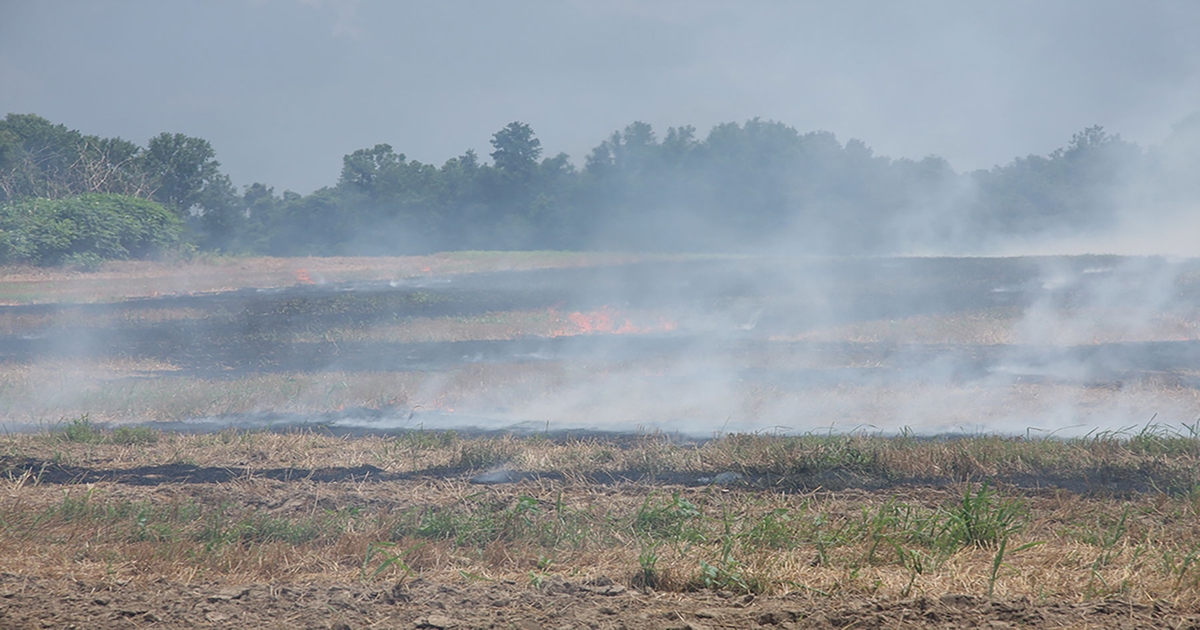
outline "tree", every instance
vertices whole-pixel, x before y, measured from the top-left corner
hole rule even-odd
[[[152,189],[152,184],[139,163],[143,149],[134,143],[118,138],[101,138],[94,136],[83,136],[77,162],[72,166],[81,187],[80,192],[111,193],[139,197],[148,197]]]
[[[36,115],[9,114],[0,124],[0,202],[30,197],[59,198],[87,193],[110,193],[144,197],[149,195],[151,186],[140,164],[142,149],[138,145],[119,138],[104,138],[83,135],[62,125],[55,125]]]
[[[529,125],[521,122],[512,122],[494,134],[491,143],[495,150],[490,155],[495,163],[495,167],[505,173],[527,179],[532,175],[542,151],[540,142]]]
[[[662,144],[665,156],[673,163],[677,163],[683,160],[698,144],[695,138],[695,127],[688,125],[677,127],[670,127]]]
[[[343,157],[343,167],[339,184],[348,186],[374,199],[380,195],[379,188],[383,179],[405,162],[406,158],[403,154],[397,154],[389,144],[381,143],[369,149],[360,149]]]
[[[150,140],[142,158],[143,169],[154,185],[153,198],[183,216],[202,203],[207,188],[221,188],[227,184],[219,170],[220,164],[215,159],[215,153],[209,142],[200,138],[186,136],[180,133],[162,133]]]
[[[240,249],[240,242],[247,227],[246,212],[242,198],[237,193],[236,188],[225,174],[219,174],[207,182],[201,191],[197,201],[200,211],[197,216],[189,217],[199,228],[200,245],[207,249],[231,251]]]
[[[54,125],[44,118],[31,114],[8,114],[0,124],[0,202],[28,197],[55,198],[79,192],[72,180],[72,168],[79,158],[83,137],[78,131],[70,130],[63,125]]]

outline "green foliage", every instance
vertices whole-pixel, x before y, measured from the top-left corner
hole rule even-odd
[[[765,514],[743,535],[746,542],[757,548],[784,550],[793,549],[797,544],[798,525],[794,522],[791,515],[787,509],[779,508]]]
[[[64,424],[58,434],[63,441],[69,442],[91,444],[109,444],[128,445],[156,443],[161,436],[161,432],[148,427],[141,427],[121,426],[111,430],[102,427],[92,422],[87,414],[72,419]]]
[[[703,538],[699,525],[702,514],[697,506],[676,492],[669,501],[663,502],[656,501],[654,496],[648,496],[633,519],[633,528],[635,532],[650,538],[671,541],[697,541]]]
[[[27,199],[0,207],[0,263],[21,263],[44,265],[67,263],[94,269],[100,261],[147,257],[162,253],[178,246],[182,236],[183,225],[180,219],[155,202],[126,196],[105,194],[88,194],[62,199]]]
[[[376,578],[392,568],[397,568],[401,570],[406,578],[414,573],[411,568],[404,562],[404,558],[409,554],[423,547],[424,543],[407,548],[397,553],[390,551],[398,547],[396,543],[388,541],[369,542],[360,571],[360,580],[366,581],[368,577],[368,568],[375,562],[375,567],[369,573],[370,578]]]
[[[10,114],[0,121],[0,205],[39,199],[57,200],[93,194],[116,195],[160,202],[180,219],[194,222],[201,246],[221,249],[241,240],[247,228],[242,203],[228,177],[222,174],[213,149],[207,140],[178,134],[163,133],[151,139],[145,148],[122,139],[87,136],[34,115]],[[74,235],[58,233],[64,227],[46,224],[24,235],[56,251],[69,245]],[[134,253],[121,254],[81,251],[54,255],[58,257],[71,256],[70,264],[84,268],[92,267],[97,260],[140,256]],[[39,253],[6,251],[0,243],[0,260],[25,260],[14,255]],[[143,208],[122,208],[137,218],[146,214]],[[88,238],[97,230],[95,225],[82,228],[82,238]]]
[[[69,442],[97,444],[103,441],[103,432],[86,415],[70,420],[63,428],[61,434],[63,439]]]
[[[112,193],[156,200],[187,222],[195,245],[208,250],[288,255],[429,253],[437,250],[614,248],[662,251],[745,251],[783,235],[805,251],[844,254],[888,254],[910,245],[914,235],[963,247],[988,244],[990,239],[1102,228],[1116,216],[1116,192],[1138,175],[1156,190],[1182,194],[1195,188],[1191,168],[1163,171],[1161,164],[1188,164],[1200,126],[1193,118],[1180,124],[1162,148],[1148,153],[1095,125],[1075,134],[1066,146],[1043,156],[1031,155],[988,170],[959,174],[943,158],[895,159],[877,155],[860,139],[841,140],[825,131],[803,133],[785,123],[759,119],[715,125],[703,138],[690,126],[670,127],[661,139],[647,122],[634,121],[598,144],[577,170],[565,153],[546,158],[531,125],[514,120],[491,136],[491,165],[469,150],[439,166],[415,161],[383,142],[345,155],[337,183],[304,196],[255,183],[239,191],[222,172],[210,142],[178,133],[159,133],[143,148],[121,139],[88,136],[33,115],[10,114],[0,122],[0,203],[39,198],[63,198],[88,193]],[[72,263],[86,269],[96,259],[77,256]],[[55,226],[44,226],[48,241],[57,234]],[[958,190],[978,193],[958,202]]]
[[[68,166],[70,162],[70,156],[61,154],[57,148],[78,144],[79,132],[71,132],[61,125],[53,125],[44,119],[30,115],[9,114],[0,124],[0,202],[25,197],[50,196],[52,189],[43,172]]]
[[[744,534],[735,533],[735,519],[727,508],[722,511],[721,525],[722,529],[718,538],[720,545],[718,558],[713,562],[701,560],[697,581],[699,586],[713,590],[727,590],[737,593],[757,594],[765,592],[769,586],[766,582],[751,575],[735,555],[735,550],[740,543],[744,543]]]
[[[854,435],[822,434],[808,434],[796,436],[781,436],[768,440],[763,440],[757,435],[739,434],[725,437],[719,447],[727,450],[736,460],[743,461],[745,471],[754,474],[781,475],[800,475],[826,473],[835,471],[886,477],[887,472],[881,464],[877,447],[881,443],[860,439]]]
[[[228,545],[248,545],[278,542],[297,545],[317,539],[324,535],[323,523],[313,518],[291,519],[255,512],[236,518],[230,518],[221,511],[213,511],[203,520],[199,529],[193,533],[192,540],[204,544],[208,550],[212,550]]]
[[[657,552],[657,545],[643,545],[639,553],[638,560],[639,568],[632,580],[634,586],[641,588],[654,589],[660,588],[665,581],[665,575],[658,569],[659,556]]]
[[[580,548],[597,542],[593,536],[604,520],[588,510],[572,508],[566,505],[561,497],[552,505],[527,495],[518,496],[514,501],[497,500],[480,492],[449,505],[415,508],[404,513],[391,526],[390,539],[397,541],[412,538],[448,542],[462,547],[481,548],[493,543],[527,542],[548,550]],[[551,562],[554,556],[551,552],[539,560],[539,569]]]
[[[1138,147],[1104,131],[1101,126],[1091,126],[1074,135],[1067,147],[1058,149],[1045,156],[1031,156],[1016,159],[1010,164],[974,174],[972,178],[983,193],[974,212],[979,227],[1007,233],[1032,233],[1063,230],[1070,227],[1095,229],[1106,226],[1115,216],[1118,191],[1129,183],[1129,178],[1143,158]]]
[[[1017,499],[1006,499],[998,495],[985,481],[975,493],[969,483],[960,502],[948,511],[947,532],[950,538],[962,547],[972,546],[994,548],[1004,540],[1022,529],[1028,514],[1028,509],[1024,502]]]
[[[122,445],[149,444],[158,442],[161,436],[161,432],[157,430],[147,427],[139,427],[121,426],[113,429],[108,433],[107,438],[109,443]]]
[[[529,177],[535,168],[542,151],[540,143],[530,126],[518,120],[507,125],[493,136],[491,143],[495,150],[490,155],[494,160],[496,168],[507,174],[519,177]]]
[[[154,199],[175,210],[182,215],[195,206],[200,205],[206,194],[211,194],[214,188],[226,187],[227,183],[219,171],[219,163],[215,161],[215,153],[208,141],[178,133],[162,133],[150,140],[141,159],[143,169],[156,185],[153,195]]]

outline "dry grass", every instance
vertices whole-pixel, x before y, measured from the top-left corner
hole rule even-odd
[[[515,580],[534,584],[556,576],[607,575],[663,590],[801,591],[895,597],[952,592],[1071,601],[1119,595],[1129,599],[1167,601],[1188,609],[1200,606],[1200,504],[1196,494],[1200,440],[1151,429],[1130,436],[1105,435],[1083,440],[1028,440],[988,437],[941,441],[862,436],[730,437],[701,444],[675,444],[655,436],[619,441],[457,437],[446,433],[416,432],[388,438],[339,438],[311,433],[253,433],[230,431],[205,436],[109,431],[78,421],[54,432],[5,437],[0,446],[6,472],[0,488],[0,549],[9,572],[97,580],[196,580],[302,582],[395,578],[413,575],[434,581]],[[538,476],[502,486],[467,484],[470,475],[502,465]],[[698,483],[721,472],[744,475],[726,486]],[[1093,483],[1089,493],[1054,487],[1072,481]],[[1150,475],[1160,488],[1130,491]],[[631,480],[601,483],[617,473]]]
[[[397,418],[419,411],[494,411],[507,405],[526,404],[563,385],[564,373],[558,365],[528,364],[473,364],[448,372],[265,372],[226,377],[202,377],[180,372],[176,365],[150,360],[107,360],[103,361],[47,361],[34,364],[0,365],[0,417],[8,428],[45,425],[86,414],[99,422],[122,424],[160,422],[271,411],[283,413],[316,414],[354,409],[394,410]]]
[[[30,366],[11,366],[5,372],[1,392],[6,393],[0,407],[5,418],[18,424],[43,424],[88,413],[98,421],[126,423],[174,421],[183,418],[196,418],[271,410],[283,412],[318,412],[360,407],[374,409],[408,404],[407,391],[418,390],[422,375],[411,373],[358,374],[321,373],[313,374],[254,374],[231,380],[171,374],[173,366],[135,362],[124,365],[106,362],[103,366],[74,363],[55,363]]]
[[[795,387],[737,378],[737,369],[793,370],[876,366],[878,356],[782,352],[717,354],[682,363],[666,359],[458,365],[439,372],[254,372],[197,376],[171,361],[114,356],[94,361],[46,359],[0,366],[0,418],[43,426],[41,432],[0,437],[0,552],[6,572],[66,580],[313,583],[423,579],[441,583],[507,580],[536,586],[546,580],[604,575],[663,591],[702,590],[900,597],[954,592],[1049,601],[1120,597],[1200,610],[1200,439],[1142,422],[1195,420],[1198,391],[1164,377],[1101,387],[1051,381],[855,383]],[[127,423],[269,411],[313,413],[354,408],[406,413],[434,409],[484,413],[514,407],[526,419],[625,427],[632,423],[737,429],[775,424],[799,433],[812,426],[873,427],[1050,426],[1127,417],[1143,428],[1065,440],[973,436],[951,439],[861,435],[726,435],[704,442],[676,443],[662,435],[570,439],[549,435],[492,438],[415,430],[388,437],[342,438],[316,432],[227,432],[205,435],[163,433]],[[61,271],[5,270],[0,301],[105,301],[155,293],[225,289],[622,261],[624,256],[465,253],[394,259],[222,259],[168,265],[124,262],[86,276]],[[297,328],[279,333],[282,343],[460,341],[569,333],[570,313],[516,310],[467,317],[415,318],[368,327]],[[996,311],[869,322],[801,334],[799,340],[987,345],[1025,341],[1017,313]],[[189,309],[131,310],[88,321],[68,309],[51,316],[25,312],[3,314],[0,335],[52,334],[79,324],[108,327],[188,320],[210,315]],[[1195,339],[1196,314],[1174,312],[1136,330],[1093,328],[1093,340]],[[490,470],[514,482],[479,486],[469,480]],[[655,323],[668,314],[631,311],[620,316]],[[1064,335],[1073,313],[1058,316]]]
[[[800,333],[775,337],[779,341],[800,341],[833,342],[990,345],[1011,344],[1039,344],[1068,345],[1157,341],[1190,341],[1200,339],[1200,312],[1190,310],[1156,313],[1133,325],[1127,309],[1078,308],[1028,312],[1014,308],[997,308],[975,312],[959,312],[943,315],[921,315],[889,320],[877,320],[818,328]]]
[[[597,325],[604,328],[601,332],[621,331],[622,327],[637,332],[669,332],[676,328],[670,315],[662,310],[640,309],[614,309],[608,308],[584,312],[547,309],[490,312],[476,316],[430,317],[413,317],[403,321],[366,327],[360,326],[336,327],[316,333],[301,332],[288,339],[293,343],[330,342],[362,342],[366,341],[398,343],[431,342],[449,342],[467,340],[503,340],[524,337],[555,337],[590,334]]]
[[[59,268],[0,267],[0,304],[21,304],[63,302],[105,302],[134,297],[148,297],[168,294],[225,291],[250,287],[259,288],[291,286],[296,284],[397,279],[424,276],[559,267],[574,267],[651,260],[681,259],[677,256],[565,252],[448,252],[424,256],[378,257],[318,257],[296,258],[248,257],[201,257],[193,260],[169,262],[143,261],[120,261],[107,263],[98,271],[86,273]]]

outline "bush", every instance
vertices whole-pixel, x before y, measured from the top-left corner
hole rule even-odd
[[[178,247],[185,227],[182,220],[158,203],[134,197],[108,194],[86,194],[62,199],[26,199],[0,207],[0,263],[25,263],[37,265],[72,263],[85,268],[97,266],[98,261],[144,258]]]

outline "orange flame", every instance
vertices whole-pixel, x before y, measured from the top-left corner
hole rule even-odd
[[[426,404],[418,404],[413,406],[414,411],[421,408],[431,410],[435,410],[450,413],[456,412],[452,402],[447,401],[445,395],[440,395]]]
[[[643,334],[655,332],[669,332],[677,329],[677,323],[661,317],[656,325],[638,325],[632,320],[622,316],[609,306],[604,306],[599,309],[589,312],[573,312],[568,315],[562,327],[550,333],[551,337],[579,335],[604,334]],[[556,312],[551,310],[552,317],[557,316]]]
[[[295,276],[298,284],[303,284],[315,284],[314,283],[306,269],[300,269],[295,271]]]

